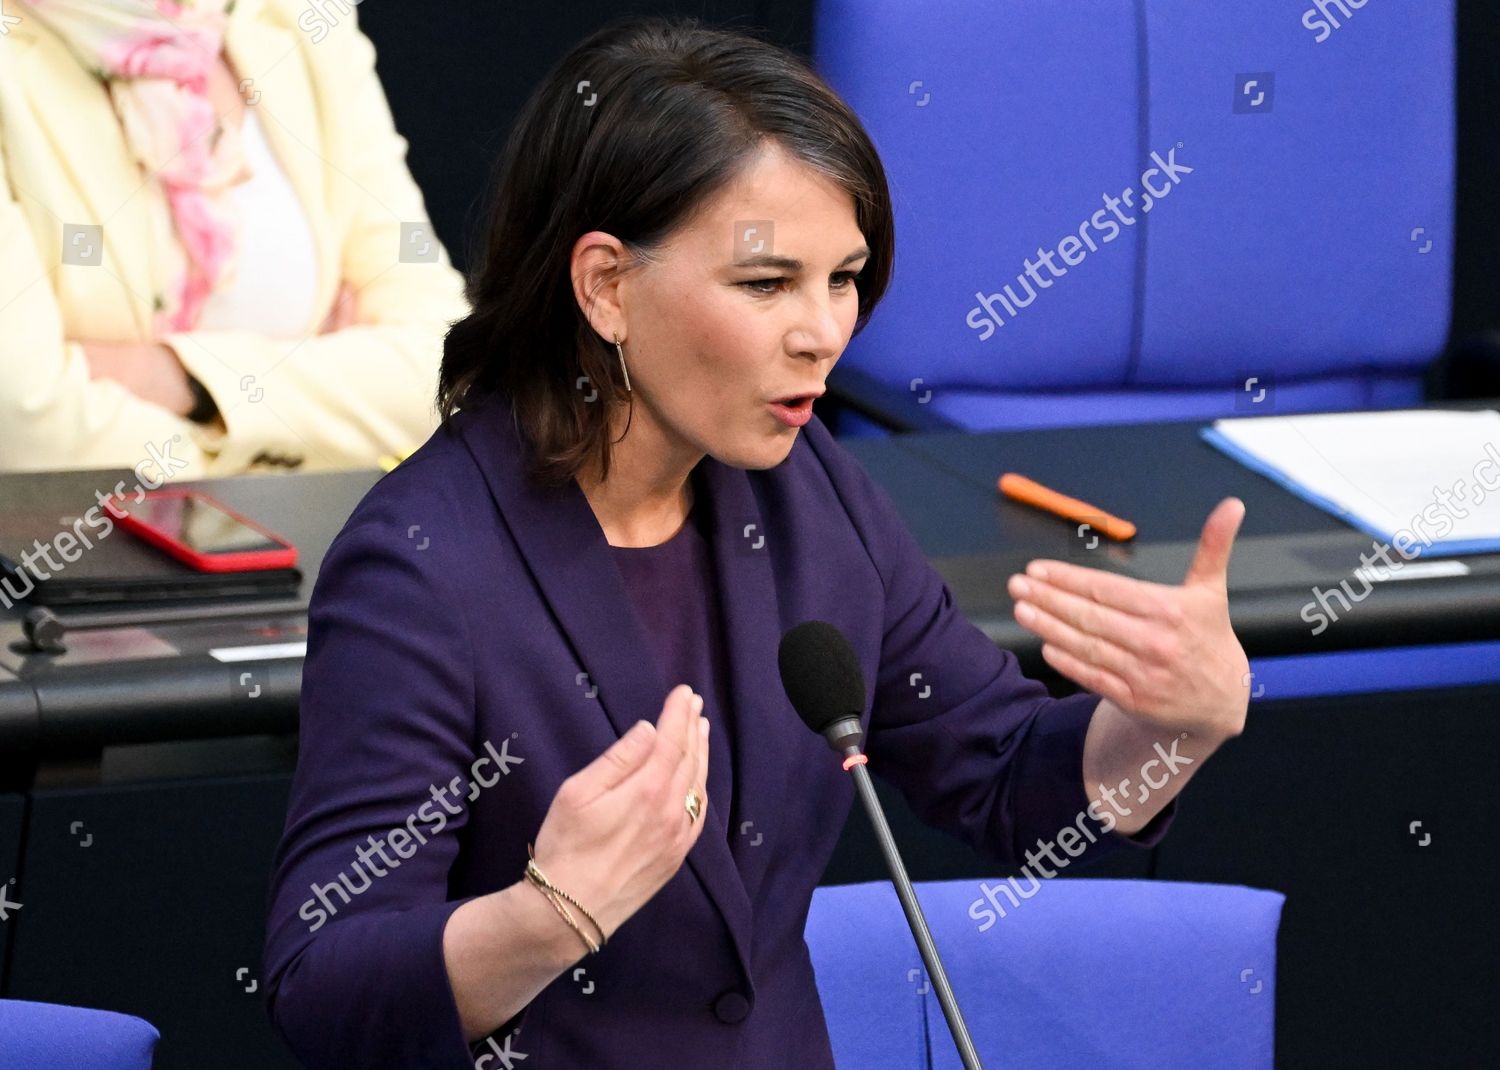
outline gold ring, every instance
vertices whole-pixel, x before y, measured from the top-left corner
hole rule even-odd
[[[689,789],[686,796],[685,803],[685,808],[690,819],[690,822],[695,822],[701,816],[702,808],[702,800],[696,789]]]

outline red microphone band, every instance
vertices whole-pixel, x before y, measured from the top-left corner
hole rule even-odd
[[[843,769],[847,771],[855,764],[868,764],[868,756],[862,753],[858,753],[845,759],[842,764]]]

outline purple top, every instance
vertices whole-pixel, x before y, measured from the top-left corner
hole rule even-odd
[[[720,602],[714,581],[712,552],[702,530],[705,510],[698,506],[702,489],[695,487],[694,503],[683,526],[666,542],[650,547],[609,547],[657,665],[670,689],[686,682],[704,698],[703,715],[710,720],[710,746],[707,785],[710,808],[729,816],[726,831],[733,850],[740,837],[735,836],[732,707],[726,687],[729,672],[724,643]]]
[[[264,970],[269,1014],[291,1049],[314,1070],[494,1070],[504,1065],[625,1070],[645,1065],[834,1070],[834,1060],[804,931],[812,898],[854,802],[854,785],[824,741],[802,723],[779,684],[778,642],[797,623],[824,619],[846,635],[869,687],[861,717],[871,771],[899,790],[918,817],[1007,865],[1072,825],[1088,839],[1081,859],[1161,839],[1176,801],[1134,840],[1105,829],[1088,813],[1081,752],[1098,695],[1053,697],[965,616],[901,519],[894,502],[814,415],[781,465],[739,470],[706,456],[695,469],[694,524],[659,548],[611,548],[577,482],[549,490],[524,477],[535,456],[507,405],[481,398],[372,488],[327,550],[314,587],[302,679],[298,764],[270,890]],[[641,719],[656,720],[670,687],[685,680],[701,690],[715,730],[704,828],[676,874],[594,954],[547,985],[519,1016],[476,1045],[467,1045],[447,973],[442,940],[448,918],[465,903],[522,880],[529,848],[562,785]],[[912,1019],[860,1022],[910,1066],[925,1062],[925,1038]]]

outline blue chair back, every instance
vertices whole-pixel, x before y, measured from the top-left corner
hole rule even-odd
[[[135,1016],[106,1011],[17,1000],[0,1000],[0,1066],[29,1070],[150,1070],[160,1033],[151,1024]]]
[[[1237,886],[1155,881],[1072,879],[1036,882],[1018,879],[919,883],[920,901],[980,1056],[988,1065],[1085,1070],[1208,1066],[1238,1070],[1269,1070],[1273,1065],[1276,938],[1284,895]],[[818,888],[806,933],[839,1066],[961,1068],[961,1063],[892,888],[885,882]],[[910,1018],[910,1004],[922,1004],[930,1062],[912,1061],[908,1042],[881,1053]]]
[[[873,1070],[927,1070],[929,1065],[920,960],[893,889],[885,884],[822,886],[815,890],[805,931],[837,1066]]]
[[[1345,0],[1325,2],[1335,28],[1304,3],[1204,3],[1199,0],[992,0],[983,4],[938,0],[915,9],[905,0],[818,0],[815,63],[865,122],[884,160],[896,205],[897,257],[889,295],[842,359],[968,430],[982,430],[1402,405],[1421,401],[1423,371],[1443,349],[1449,321],[1454,180],[1454,1],[1349,8]]]

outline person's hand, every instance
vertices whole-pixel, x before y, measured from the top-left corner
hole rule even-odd
[[[594,761],[562,782],[533,845],[537,865],[551,882],[577,899],[597,920],[607,937],[657,893],[676,872],[707,823],[708,722],[700,715],[702,700],[684,683],[669,693],[656,726],[641,720]],[[690,820],[684,802],[690,787],[695,787],[703,804],[698,820]],[[593,935],[586,919],[578,922]]]
[[[1228,608],[1227,569],[1234,539],[1244,515],[1244,503],[1227,497],[1212,511],[1203,528],[1198,548],[1181,586],[1162,585],[1054,560],[1035,560],[1028,564],[1025,576],[1013,575],[1008,583],[1017,622],[1044,640],[1042,655],[1058,672],[1106,699],[1135,720],[1173,732],[1185,731],[1221,740],[1240,734],[1244,727],[1249,699],[1249,661],[1231,626]]]
[[[163,343],[107,343],[80,340],[88,365],[91,380],[106,379],[115,381],[137,396],[181,416],[185,416],[194,408],[194,397],[188,385],[188,373],[172,349]]]
[[[317,333],[324,334],[333,333],[357,323],[357,314],[356,293],[346,281],[341,283],[333,305]]]

